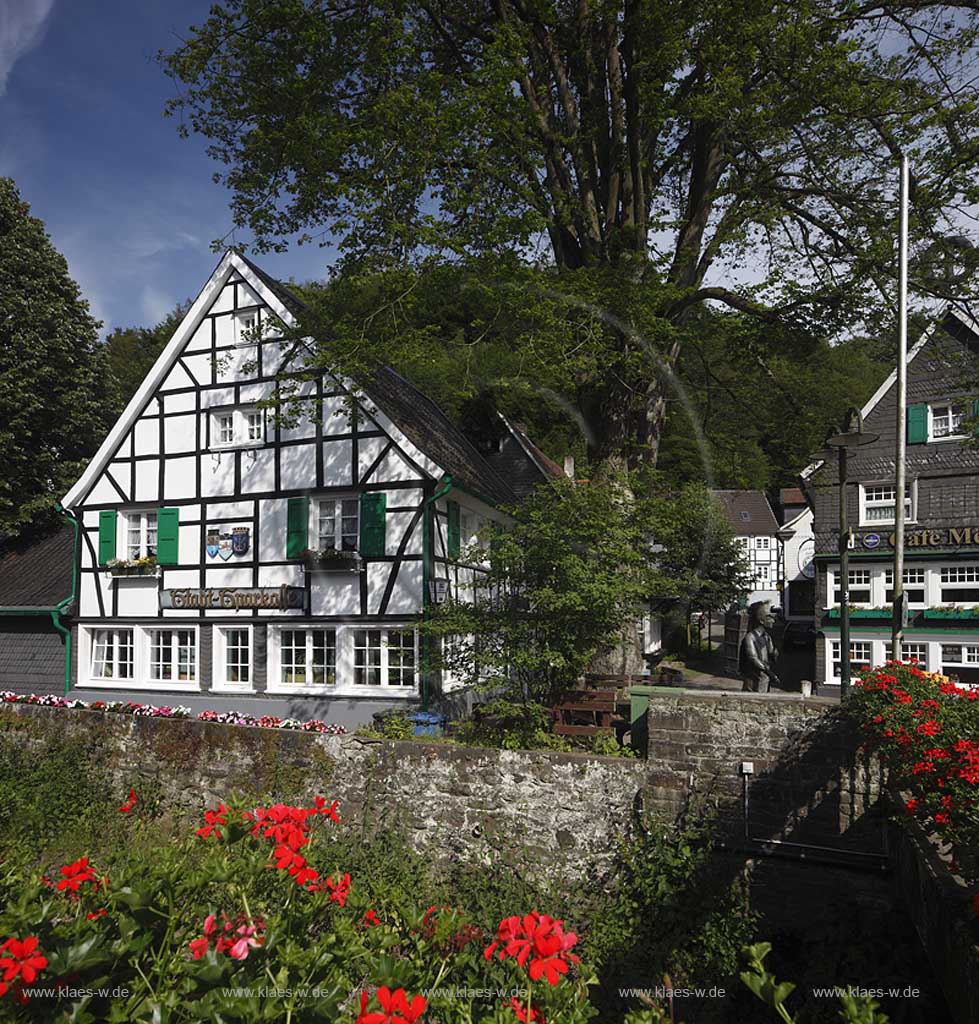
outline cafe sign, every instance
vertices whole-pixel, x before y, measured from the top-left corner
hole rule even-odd
[[[934,548],[979,546],[979,527],[966,526],[958,528],[925,529],[905,532],[905,548]],[[868,533],[861,538],[863,545],[871,549],[877,547],[884,538],[882,534]],[[887,544],[893,548],[895,544],[895,534],[891,533],[886,538]]]
[[[246,588],[232,587],[184,588],[161,590],[159,597],[161,609],[235,611],[256,609],[277,611],[300,610],[304,608],[305,589],[282,585],[275,588]]]

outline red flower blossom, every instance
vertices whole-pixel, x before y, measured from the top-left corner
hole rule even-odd
[[[341,907],[345,906],[346,899],[348,898],[350,889],[351,877],[349,873],[345,873],[342,879],[335,883],[331,877],[327,878],[326,884],[330,891],[330,901],[338,903]]]
[[[354,1024],[415,1024],[420,1018],[426,1007],[426,1000],[420,995],[414,996],[409,1004],[404,988],[396,989],[392,994],[387,987],[382,986],[377,991],[377,998],[383,1012],[367,1013],[368,993],[361,992],[361,1012]]]
[[[531,980],[539,980],[543,975],[551,985],[555,985],[568,970],[568,961],[577,962],[578,957],[568,952],[577,942],[577,935],[563,932],[563,921],[554,919],[535,911],[521,918],[517,916],[503,919],[499,924],[497,940],[484,950],[484,959],[490,959],[498,947],[502,947],[497,955],[502,960],[509,956],[514,957],[522,968],[531,959],[529,973]]]
[[[918,800],[913,798],[908,800],[907,800],[905,805],[908,813],[914,813],[918,806]]]
[[[132,811],[136,805],[137,801],[137,795],[135,790],[131,788],[127,799],[119,808],[120,813],[128,813]]]
[[[951,825],[952,821],[950,816],[947,812],[943,811],[935,814],[934,819],[936,823],[944,825]]]
[[[514,1011],[518,1020],[524,1024],[531,1024],[531,1022],[539,1022],[539,1024],[548,1024],[538,1007],[532,1006],[529,1010],[529,1014],[525,1007],[514,997],[511,997],[510,1004]]]
[[[331,805],[327,806],[325,799],[318,795],[314,797],[315,809],[317,813],[327,816],[336,823],[340,823],[340,818],[337,810],[338,806],[338,801],[334,800]]]
[[[7,939],[0,947],[0,952],[5,953],[0,958],[0,969],[4,971],[3,980],[6,984],[19,977],[28,985],[33,983],[38,975],[48,964],[47,958],[37,950],[38,940],[35,936],[28,936],[22,941],[12,937]]]
[[[933,736],[938,734],[941,730],[940,724],[936,721],[932,720],[928,720],[918,726],[916,731],[920,734],[927,736]]]
[[[222,834],[219,830],[219,826],[227,826],[227,808],[222,802],[214,811],[205,808],[204,815],[206,825],[196,831],[196,835],[204,839],[208,837],[213,833],[218,839],[222,838]]]
[[[85,881],[92,881],[97,889],[99,882],[94,871],[89,865],[88,858],[84,857],[72,863],[61,867],[61,873],[64,877],[57,881],[56,887],[58,891],[70,890],[74,894]]]
[[[234,933],[237,938],[225,941],[230,943],[227,949],[229,957],[236,960],[246,960],[250,948],[259,948],[265,939],[255,924],[251,925],[241,925]]]
[[[375,910],[372,908],[365,913],[363,920],[364,927],[381,925],[381,923],[376,914]]]
[[[89,912],[87,915],[87,919],[91,921],[103,916],[107,915],[107,910],[104,908],[100,908],[93,912]]]

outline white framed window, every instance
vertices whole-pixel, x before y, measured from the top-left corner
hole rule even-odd
[[[317,545],[320,550],[336,550],[357,551],[359,546],[359,513],[360,503],[357,497],[320,498],[312,503],[314,519],[312,526],[312,535],[317,538]]]
[[[256,335],[260,320],[258,309],[240,311],[234,314],[235,345],[252,345],[258,343]]]
[[[198,627],[178,629],[115,625],[96,628],[81,627],[79,636],[80,687],[131,689],[194,691],[199,690],[198,655]]]
[[[335,686],[337,681],[337,630],[333,628],[281,628],[277,633],[278,645],[276,688],[292,690],[305,687],[318,688]]]
[[[252,406],[237,408],[225,408],[213,410],[211,414],[211,448],[223,448],[243,446],[252,446],[264,443],[265,437],[265,410]]]
[[[867,567],[848,570],[848,605],[868,605],[872,604],[873,571]],[[839,571],[835,569],[832,573],[832,581],[834,585],[833,596],[831,604],[835,606],[840,605],[842,601],[842,594],[839,588]]]
[[[157,510],[132,510],[123,513],[121,517],[125,534],[125,549],[127,559],[131,561],[141,558],[155,556],[157,552]]]
[[[902,572],[905,593],[907,597],[908,604],[914,606],[926,606],[926,570],[922,567],[906,568]],[[894,593],[893,589],[894,575],[893,569],[884,569],[885,603],[892,603],[894,599]]]
[[[91,632],[91,679],[132,680],[134,672],[134,650],[133,629],[96,629]]]
[[[962,643],[943,644],[941,646],[941,673],[964,684],[971,686],[979,685],[979,645]]]
[[[149,629],[148,633],[149,645],[149,681],[154,682],[166,682],[197,683],[197,642],[196,631],[192,629]]]
[[[895,520],[895,488],[893,484],[860,484],[860,525],[874,525],[893,524]],[[907,522],[915,521],[915,511],[917,487],[915,480],[905,484],[905,518]]]
[[[901,659],[906,662],[913,661],[917,662],[923,668],[927,667],[928,661],[928,644],[920,642],[903,642],[901,645]]]
[[[940,604],[961,604],[972,605],[979,604],[979,566],[972,565],[941,566],[940,573]]]
[[[850,670],[852,676],[871,667],[873,660],[873,645],[871,641],[851,640],[850,645]],[[838,682],[841,678],[841,643],[838,639],[831,643],[833,666],[833,676]]]
[[[417,679],[417,635],[413,629],[353,629],[353,682],[355,686],[384,687],[415,687]]]
[[[252,631],[250,627],[215,627],[214,656],[212,674],[214,690],[225,689],[243,691],[253,690],[254,670],[254,663],[252,639]]]
[[[755,567],[756,578],[756,582],[768,582],[770,579],[770,566],[763,564]]]
[[[760,550],[769,550],[770,544],[770,538],[765,536],[757,536],[755,542],[756,548]]]
[[[929,406],[929,413],[928,418],[929,428],[928,441],[958,439],[966,436],[963,431],[962,424],[968,417],[967,403],[961,402],[936,404]]]

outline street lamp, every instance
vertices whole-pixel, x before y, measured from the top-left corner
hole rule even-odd
[[[847,697],[850,685],[849,579],[849,548],[850,532],[847,522],[847,503],[846,490],[849,450],[878,441],[879,435],[863,431],[862,412],[851,407],[844,418],[841,432],[830,437],[826,443],[827,447],[837,448],[839,457],[839,511],[840,601],[841,701]]]

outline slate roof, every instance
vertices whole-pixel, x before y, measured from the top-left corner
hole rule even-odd
[[[511,504],[517,502],[517,494],[437,405],[390,367],[383,367],[365,389],[367,395],[404,433],[418,448],[441,466],[463,489],[488,498],[495,504]]]
[[[744,536],[775,535],[780,528],[766,496],[764,492],[757,490],[713,490],[712,493],[720,503],[724,513],[735,534]]]
[[[74,529],[67,523],[43,534],[29,534],[6,542],[0,549],[0,607],[37,608],[50,608],[70,597],[74,547]]]

